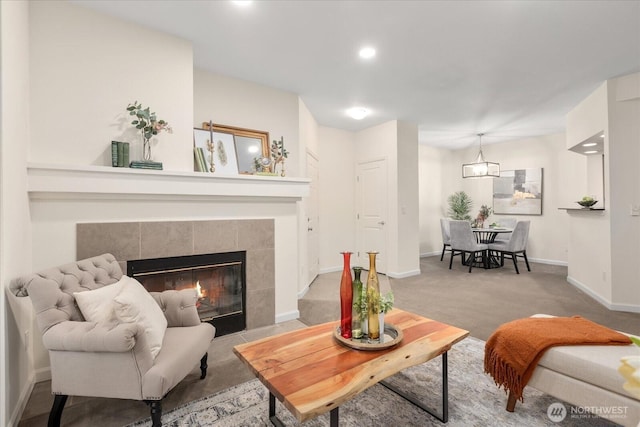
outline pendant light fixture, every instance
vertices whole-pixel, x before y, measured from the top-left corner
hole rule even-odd
[[[480,141],[479,152],[475,162],[462,165],[462,172],[463,178],[495,177],[500,177],[500,167],[499,163],[489,162],[485,160],[483,155],[481,139],[484,134],[480,133],[478,134]]]

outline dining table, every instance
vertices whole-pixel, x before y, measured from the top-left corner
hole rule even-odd
[[[514,229],[503,227],[492,227],[488,228],[472,228],[473,233],[476,238],[477,242],[486,244],[493,243],[498,234],[507,233],[512,233]]]
[[[487,228],[471,228],[478,243],[489,244],[494,242],[498,234],[510,233],[514,232],[512,228],[500,227],[491,227]],[[479,267],[487,269],[500,268],[502,265],[497,254],[487,249],[483,255],[483,262],[474,262],[474,267]]]

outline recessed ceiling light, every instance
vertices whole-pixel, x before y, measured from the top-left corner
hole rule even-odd
[[[590,151],[585,151],[584,154],[594,154],[599,152],[596,150],[592,150]]]
[[[584,147],[588,147],[595,146],[598,144],[596,143],[586,143],[581,145]]]
[[[365,47],[359,50],[359,56],[364,59],[369,59],[375,56],[376,54],[376,50],[372,47]]]
[[[605,135],[603,134],[600,135],[601,138],[605,138]]]
[[[366,109],[361,107],[355,107],[348,110],[347,109],[347,114],[351,117],[356,120],[360,120],[367,116],[370,112]]]
[[[232,3],[240,7],[248,7],[252,2],[252,0],[232,0]]]

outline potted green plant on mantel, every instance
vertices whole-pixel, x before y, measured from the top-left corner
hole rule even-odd
[[[152,137],[163,131],[170,133],[172,133],[172,129],[167,121],[157,118],[156,112],[151,112],[149,107],[143,108],[142,104],[135,101],[127,106],[126,111],[128,111],[130,116],[135,116],[131,123],[135,128],[141,132],[143,143],[143,161],[146,162],[152,163],[151,148],[150,141]]]

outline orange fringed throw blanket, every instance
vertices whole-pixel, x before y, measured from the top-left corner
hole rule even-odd
[[[579,316],[571,317],[535,318],[520,319],[501,325],[490,337],[485,345],[484,366],[484,371],[492,376],[499,388],[503,387],[514,395],[516,399],[523,400],[523,391],[545,351],[552,346],[579,345],[621,345],[630,344],[631,340],[625,335],[593,322]]]

